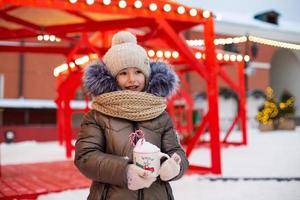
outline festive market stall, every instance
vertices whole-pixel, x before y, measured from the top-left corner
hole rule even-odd
[[[72,132],[71,117],[73,112],[87,112],[89,98],[86,97],[86,108],[82,110],[72,110],[69,102],[74,98],[75,92],[81,85],[81,79],[85,64],[91,60],[101,58],[108,48],[110,39],[113,33],[126,28],[137,36],[139,44],[146,48],[151,59],[162,59],[172,64],[181,79],[182,85],[178,93],[168,102],[168,110],[178,128],[191,136],[186,145],[187,156],[190,156],[193,150],[197,145],[201,137],[208,127],[210,138],[208,142],[211,153],[211,166],[207,167],[191,165],[190,169],[200,173],[221,173],[221,155],[220,150],[222,144],[247,145],[244,76],[244,57],[240,55],[217,53],[214,42],[215,37],[214,33],[213,14],[209,11],[188,7],[172,1],[163,0],[157,1],[124,0],[116,1],[105,0],[101,1],[93,0],[33,0],[29,1],[13,0],[0,0],[1,12],[1,18],[6,27],[0,30],[0,40],[22,40],[35,38],[40,41],[44,40],[53,41],[54,45],[44,46],[27,45],[23,46],[0,46],[4,51],[27,52],[60,53],[66,56],[66,63],[55,68],[54,72],[57,82],[57,125],[59,142],[66,145],[66,156],[71,157],[73,148],[72,141]],[[238,94],[239,104],[239,109],[237,114],[226,133],[225,138],[221,142],[219,126],[218,93],[217,80],[219,76]],[[206,83],[208,110],[203,116],[201,123],[197,128],[193,127],[192,116],[193,100],[187,91],[188,85],[185,81],[184,74],[194,70]],[[184,39],[184,32],[198,25],[203,26],[204,48],[190,46]],[[232,142],[226,141],[233,128],[239,121],[243,140],[239,142]],[[237,82],[233,81],[224,69],[226,64],[232,64],[237,70]],[[185,113],[186,117],[186,124],[182,125],[182,119],[176,117],[178,112]],[[178,106],[178,102],[183,102],[183,106]]]

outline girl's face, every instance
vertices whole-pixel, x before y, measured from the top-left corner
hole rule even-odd
[[[117,74],[116,79],[118,84],[121,88],[123,90],[139,91],[139,92],[143,91],[143,90],[145,86],[145,77],[141,70],[135,67],[129,67],[122,70]]]

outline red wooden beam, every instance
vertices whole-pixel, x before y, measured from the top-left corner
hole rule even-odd
[[[72,136],[72,131],[71,126],[72,120],[71,118],[72,110],[70,106],[70,103],[71,99],[65,99],[64,102],[64,111],[63,109],[64,115],[64,123],[65,127],[64,132],[65,140],[66,152],[66,156],[67,158],[71,158],[72,156],[72,142],[71,144]],[[74,92],[69,90],[65,92],[69,92],[67,93]]]
[[[208,115],[209,126],[210,140],[211,157],[212,167],[212,173],[221,174],[221,153],[220,139],[219,132],[220,134],[219,125],[219,119],[218,98],[217,75],[218,69],[219,67],[216,62],[216,55],[214,41],[215,37],[214,32],[213,22],[213,18],[209,17],[204,25],[204,29],[205,51],[206,58],[205,60],[205,64],[207,67],[208,76],[206,80],[207,82],[206,86],[207,88],[207,97],[209,110]]]
[[[79,53],[79,52],[82,48],[86,49],[89,53],[92,52],[96,53],[99,57],[105,52],[102,50],[98,50],[98,48],[94,46],[89,42],[87,33],[85,32],[83,32],[80,41],[79,40],[75,47],[74,46],[68,54],[67,57],[67,63],[71,61],[74,57],[74,55]]]
[[[149,19],[141,18],[135,18],[135,19],[113,20],[109,21],[95,22],[80,23],[76,24],[61,25],[51,26],[45,27],[44,32],[55,35],[70,33],[77,32],[93,32],[101,30],[101,31],[114,30],[118,30],[128,28],[132,28],[141,27],[149,25],[153,25],[154,21]],[[10,30],[0,35],[0,40],[13,39],[31,37],[35,37],[38,35],[25,29],[20,29],[22,30],[13,30],[15,31]]]
[[[155,38],[159,38],[160,27],[159,29],[158,24],[154,23],[156,24],[149,25],[149,27],[151,30],[149,33],[143,36],[138,36],[138,41],[149,41],[151,39]],[[189,22],[183,23],[179,23],[176,21],[168,20],[168,23],[172,26],[175,31],[176,32],[180,32],[184,30],[188,29],[194,26],[200,24],[198,23],[187,23]]]
[[[238,102],[239,104],[239,111],[227,132],[224,139],[222,143],[225,144],[230,144],[237,145],[237,144],[241,145],[245,145],[247,144],[247,140],[246,119],[246,111],[245,106],[246,102],[245,97],[246,99],[245,92],[244,71],[244,67],[243,62],[233,62],[237,67],[238,83],[234,83],[222,67],[220,67],[219,74],[228,84],[231,88],[237,92],[239,100]],[[242,140],[241,142],[237,142],[231,143],[233,142],[228,142],[227,140],[233,128],[238,122],[239,121],[240,121],[242,136]]]
[[[143,7],[140,9],[136,9],[133,5],[135,0],[126,0],[127,4],[126,8],[119,8],[117,5],[118,1],[112,1],[111,5],[105,5],[101,3],[96,3],[92,5],[88,5],[84,2],[78,2],[73,4],[66,0],[32,0],[28,1],[20,0],[4,0],[5,4],[19,6],[26,6],[44,8],[50,8],[64,10],[68,10],[77,11],[79,10],[83,12],[94,12],[106,14],[125,15],[131,16],[151,18],[155,17],[167,19],[171,19],[175,20],[179,22],[193,22],[200,23],[203,19],[202,14],[202,10],[198,8],[199,14],[196,16],[190,16],[188,12],[190,8],[186,6],[182,5],[181,6],[185,7],[186,11],[184,14],[179,14],[175,11],[179,5],[178,3],[174,3],[170,1],[167,3],[174,7],[173,8],[172,12],[164,12],[162,9],[164,2],[160,1],[155,2],[158,6],[158,10],[153,12],[149,10],[149,4],[154,2],[150,0],[143,0]]]
[[[209,167],[198,166],[190,164],[188,170],[189,173],[206,174],[211,173],[212,169],[213,168]]]
[[[19,7],[20,6],[10,6],[6,7],[4,9],[0,10],[5,13],[13,10]],[[0,1],[1,3],[1,0]],[[2,1],[3,1],[4,0],[2,0]]]
[[[74,32],[87,32],[102,31],[106,31],[110,30],[110,31],[123,29],[128,28],[133,28],[146,26],[150,25],[154,23],[153,20],[144,18],[130,18],[132,19],[115,20],[96,22],[92,22],[82,23],[76,24],[62,25],[47,27],[45,29],[46,32],[55,33],[63,32],[64,33],[69,32],[67,33]]]
[[[61,98],[59,96],[55,101],[55,102],[57,106],[57,110],[56,114],[57,120],[56,118],[57,126],[58,141],[60,145],[63,145],[64,137],[64,127],[63,114],[64,116],[63,109],[63,103]],[[59,78],[58,78],[56,82],[57,83]]]
[[[242,137],[243,139],[242,144],[245,145],[247,144],[247,127],[246,118],[247,120],[246,111],[246,94],[245,83],[244,68],[244,64],[243,62],[239,62],[238,64],[237,62],[238,72],[238,83],[240,87],[239,105],[240,117],[240,122],[242,133]]]
[[[192,68],[197,72],[205,79],[207,79],[207,75],[205,69],[200,65],[198,60],[195,58],[194,54],[185,41],[185,40],[182,36],[178,35],[166,20],[162,19],[156,19],[157,23],[160,24],[162,29],[167,37],[164,38],[169,42],[169,43],[171,46],[175,46],[178,50],[182,57],[184,57],[187,63]]]
[[[167,20],[170,25],[172,26],[175,31],[176,32],[180,32],[184,30],[189,29],[202,23],[204,23],[204,20],[203,20],[196,22],[186,22],[182,23],[175,20]]]
[[[232,131],[234,127],[237,123],[240,117],[240,112],[238,112],[232,123],[226,133],[224,138],[222,142],[225,143],[226,143],[228,138],[229,138],[229,136]]]
[[[189,85],[185,78],[185,77],[182,70],[180,71],[176,71],[180,79],[181,87],[183,88],[183,92],[184,91],[191,94],[189,87]]]
[[[40,47],[32,46],[10,46],[0,45],[0,52],[22,52],[41,53],[60,54],[62,54],[67,55],[73,48],[68,47],[52,46],[38,46]],[[81,48],[77,50],[77,53],[82,54],[87,53],[91,53],[85,48]],[[94,47],[98,50],[98,51],[103,53],[107,50]]]
[[[0,0],[0,9],[3,5],[4,7],[4,1],[2,0]],[[1,171],[0,174],[1,176]],[[1,164],[0,166],[1,168]]]
[[[11,22],[21,25],[25,27],[25,29],[27,29],[36,33],[41,33],[42,27],[39,26],[26,21],[16,17],[9,15],[6,13],[2,11],[0,11],[0,17],[5,20]]]
[[[38,35],[39,34],[33,33],[35,32],[30,31],[27,29],[20,29],[16,30],[12,30],[2,31],[0,35],[0,40],[17,39],[23,38],[34,37]]]
[[[65,11],[71,14],[81,18],[85,20],[86,21],[93,22],[96,21],[91,18],[85,15],[80,13],[77,11],[69,10],[67,10]]]
[[[2,27],[0,27],[0,34],[1,36],[3,31],[4,32],[9,31],[9,29]]]
[[[205,131],[206,128],[208,124],[208,114],[204,115],[203,119],[201,123],[201,124],[192,138],[189,142],[189,143],[186,149],[186,153],[187,157],[189,157],[192,151],[195,147],[199,140],[201,136]]]

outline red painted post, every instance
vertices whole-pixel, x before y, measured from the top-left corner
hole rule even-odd
[[[62,145],[63,143],[64,138],[63,123],[64,125],[63,112],[62,103],[61,99],[58,98],[55,102],[57,106],[57,110],[56,114],[57,120],[56,119],[57,123],[57,127],[58,139],[59,144]]]
[[[203,118],[201,124],[193,137],[189,142],[187,147],[186,150],[187,157],[189,157],[193,149],[194,149],[202,134],[204,133],[208,123],[208,114],[206,114]]]
[[[58,139],[59,145],[63,145],[64,137],[64,129],[63,131],[64,126],[63,109],[62,100],[61,95],[59,91],[60,84],[62,83],[62,79],[61,76],[58,76],[56,79],[56,88],[57,96],[58,96],[55,101],[57,108],[56,117],[58,118],[56,119],[57,125],[57,129]]]
[[[192,135],[193,129],[193,118],[192,120],[193,110],[194,102],[190,94],[189,95],[186,91],[182,90],[182,95],[185,100],[186,104],[185,105],[184,111],[186,116],[186,121],[185,130],[187,131],[187,135],[190,137]]]
[[[216,57],[214,41],[215,37],[214,33],[213,20],[212,16],[210,16],[204,25],[205,54],[206,56],[205,64],[207,68],[208,77],[207,82],[208,105],[209,109],[208,117],[209,123],[210,141],[211,149],[211,153],[212,173],[221,174],[221,157],[219,129],[219,124],[218,95],[217,78],[218,66],[216,62]]]
[[[228,139],[230,134],[234,127],[237,123],[240,118],[240,113],[239,111],[236,117],[235,117],[232,123],[228,129],[222,142],[223,143],[227,143],[227,139]]]
[[[72,148],[73,150],[72,143],[72,136],[71,119],[71,113],[72,111],[70,105],[70,99],[66,99],[62,102],[64,103],[64,116],[65,130],[64,128],[65,136],[66,153],[66,157],[69,158],[71,158],[72,154]]]
[[[166,35],[165,39],[169,41],[169,43],[173,44],[175,48],[179,51],[180,55],[185,59],[190,68],[191,68],[201,75],[203,79],[207,79],[207,75],[206,70],[202,68],[202,66],[199,62],[195,57],[193,52],[184,40],[183,36],[178,35],[169,23],[164,19],[156,18],[157,23],[160,25]]]
[[[242,144],[247,145],[247,135],[246,118],[246,94],[245,85],[244,68],[244,64],[243,62],[239,62],[237,63],[238,67],[238,77],[240,89],[240,94],[239,98],[240,98],[239,102],[240,116],[240,121],[242,132],[242,137],[243,139]]]
[[[180,77],[181,84],[181,88],[179,92],[185,101],[186,102],[184,111],[186,116],[186,122],[185,129],[187,132],[188,137],[192,136],[193,130],[193,112],[194,102],[192,96],[189,94],[191,93],[189,90],[189,85],[186,80],[183,74],[183,72],[178,72],[178,76]]]

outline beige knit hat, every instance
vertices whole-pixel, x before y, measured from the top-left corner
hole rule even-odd
[[[108,69],[115,78],[119,71],[128,67],[135,67],[140,69],[148,80],[150,73],[150,69],[149,60],[146,53],[145,49],[138,45],[137,41],[135,36],[129,32],[125,31],[120,31],[113,36],[112,41],[112,46],[106,53],[103,58],[103,61],[106,65]]]

